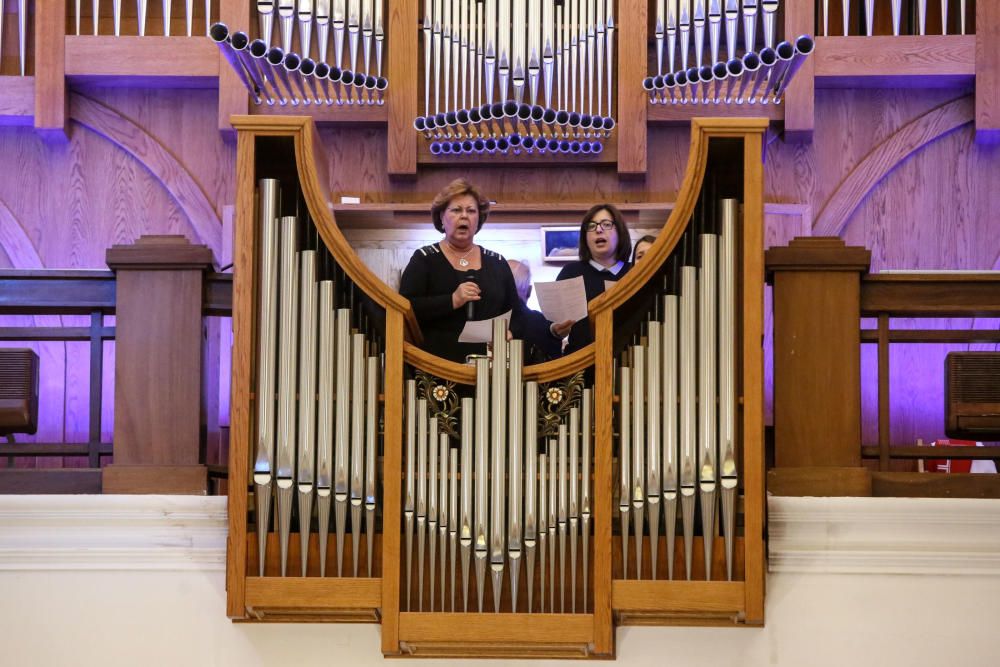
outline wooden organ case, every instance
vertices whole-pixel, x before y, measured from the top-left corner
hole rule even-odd
[[[465,366],[425,353],[411,305],[368,271],[342,235],[330,207],[324,158],[312,120],[304,117],[233,117],[238,134],[231,477],[229,497],[228,614],[233,619],[379,622],[384,655],[613,658],[616,624],[762,624],[764,619],[764,491],[762,355],[763,150],[766,119],[694,119],[686,177],[652,250],[619,283],[588,306],[596,342],[559,360],[523,366],[521,343],[497,338],[499,352]],[[720,313],[707,322],[697,309]]]

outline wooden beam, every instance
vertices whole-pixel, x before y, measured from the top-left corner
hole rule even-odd
[[[618,175],[644,176],[647,168],[647,118],[648,96],[639,84],[646,75],[647,59],[647,0],[619,0],[616,18],[615,41],[618,53],[615,85],[617,89],[618,109],[615,118],[617,122],[615,131],[618,136]]]
[[[34,127],[42,133],[58,139],[67,139],[68,100],[64,75],[65,61],[64,52],[65,48],[66,0],[51,0],[36,4],[34,37],[35,47],[35,82]]]
[[[386,92],[386,103],[389,108],[387,140],[387,171],[390,176],[415,176],[417,171],[417,134],[412,124],[417,112],[419,78],[418,73],[418,48],[417,39],[418,3],[414,1],[390,2],[387,42],[388,47],[387,72],[389,87]]]
[[[247,114],[249,110],[249,97],[245,88],[236,74],[221,53],[217,53],[219,94],[218,101],[218,129],[228,135],[232,135],[233,129],[229,119],[233,115]],[[219,0],[219,20],[229,26],[233,30],[250,29],[255,23],[251,23],[249,6],[253,3],[248,3],[243,0]]]
[[[785,114],[784,135],[785,141],[796,141],[811,142],[815,124],[814,99],[815,51],[802,65],[791,84],[786,90],[784,98]],[[815,17],[815,2],[792,2],[785,5],[785,38],[790,41],[800,35],[814,35]]]
[[[897,87],[948,87],[971,83],[976,73],[976,36],[946,35],[924,35],[926,36],[820,37],[816,39],[816,49],[810,60],[814,61],[816,88]]]
[[[976,142],[1000,142],[1000,51],[997,47],[997,41],[1000,36],[1000,3],[981,0],[976,5],[975,28],[975,54]]]

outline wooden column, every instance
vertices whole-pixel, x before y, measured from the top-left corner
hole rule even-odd
[[[975,117],[976,141],[1000,142],[1000,49],[997,44],[1000,34],[1000,2],[981,0],[976,5],[975,101]]]
[[[814,101],[815,93],[815,53],[806,59],[786,91],[784,98],[785,109],[784,128],[784,137],[786,141],[798,141],[811,142],[815,123]],[[786,40],[791,41],[801,35],[814,35],[816,22],[815,2],[786,2],[784,7],[785,15],[784,35]]]
[[[207,470],[200,457],[199,416],[201,390],[202,274],[214,264],[211,252],[206,246],[192,244],[181,236],[144,236],[132,245],[114,246],[106,254],[107,265],[117,273],[114,456],[114,463],[103,469],[103,489],[105,493],[151,493],[204,494],[207,490]]]
[[[66,8],[65,0],[47,0],[35,3],[34,16],[35,85],[34,126],[44,134],[56,138],[66,139],[68,111],[65,78],[65,42]]]
[[[775,464],[777,468],[800,467],[859,467],[861,463],[860,337],[860,278],[869,268],[870,252],[862,247],[848,247],[836,237],[796,238],[787,247],[773,248],[765,253],[766,270],[773,287],[774,319],[774,390]]]
[[[618,150],[618,175],[644,176],[647,168],[647,119],[648,97],[640,84],[646,75],[647,61],[647,0],[619,0],[615,21],[615,43],[618,55],[614,84],[617,90],[618,112],[613,114],[617,123],[616,127]]]
[[[415,176],[417,171],[417,134],[413,127],[413,120],[417,114],[419,77],[418,72],[418,1],[389,2],[387,46],[387,75],[389,87],[386,93],[388,109],[387,154],[387,171],[390,176]]]
[[[217,53],[219,78],[218,119],[218,129],[226,134],[230,134],[234,132],[230,119],[231,115],[246,115],[249,111],[249,96],[238,76],[220,52]],[[249,3],[244,0],[219,0],[219,20],[229,26],[231,31],[245,30],[252,35],[255,31],[256,19],[251,23],[248,8]],[[278,29],[276,24],[275,35]]]

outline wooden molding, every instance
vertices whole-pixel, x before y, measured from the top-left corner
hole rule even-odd
[[[64,41],[66,21],[66,0],[50,0],[36,3],[34,18],[35,66],[35,88],[34,125],[37,130],[62,139],[66,139],[68,114],[66,109],[68,103],[64,70],[65,61],[64,50],[65,46]]]
[[[902,127],[871,151],[834,190],[820,210],[814,226],[814,235],[819,236],[840,236],[855,211],[873,188],[901,163],[925,146],[974,120],[973,99],[968,95],[938,107]]]
[[[819,49],[817,44],[817,49],[807,58],[798,71],[792,84],[788,86],[784,96],[784,141],[796,141],[811,142],[815,124],[815,81],[816,55]],[[785,5],[784,34],[790,42],[799,35],[814,35],[816,23],[816,6],[814,2],[792,2]]]
[[[1000,51],[997,47],[997,41],[1000,36],[1000,3],[981,0],[976,3],[975,30],[975,116],[977,141],[993,143],[1000,141]]]
[[[386,170],[390,176],[414,177],[417,172],[417,134],[412,125],[418,109],[418,88],[420,77],[418,73],[418,3],[411,1],[389,2],[387,37],[388,48],[387,61],[387,77],[390,85],[386,92],[386,103],[388,107],[387,158]]]
[[[158,496],[150,495],[0,495],[0,570],[41,571],[64,570],[166,571],[189,570],[216,572],[225,568],[226,498],[185,495]],[[24,471],[19,472],[68,473],[72,470]],[[99,481],[100,470],[94,472]]]
[[[85,36],[67,35],[65,39],[65,76],[80,81],[105,83],[110,76],[112,85],[154,84],[158,86],[183,87],[217,87],[221,65],[227,65],[218,57],[218,47],[205,37],[119,36]]]
[[[975,35],[923,35],[925,36],[816,37],[816,51],[810,58],[815,69],[816,88],[900,87],[925,87],[954,86],[972,82],[976,72]]]
[[[769,571],[774,572],[877,574],[923,574],[993,576],[1000,574],[1000,534],[995,500],[952,498],[828,498],[771,496],[768,501],[769,531]],[[925,477],[948,477],[925,473]]]
[[[618,51],[616,65],[617,104],[616,128],[618,155],[618,172],[620,176],[641,176],[647,172],[647,96],[639,84],[646,75],[647,61],[647,15],[649,3],[645,0],[619,0],[616,14],[615,45]]]

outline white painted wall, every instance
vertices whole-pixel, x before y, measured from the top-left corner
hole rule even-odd
[[[144,497],[0,497],[0,626],[3,632],[0,666],[248,666],[265,665],[361,667],[380,664],[378,626],[358,625],[230,623],[225,616],[223,557],[225,530],[224,499]],[[771,530],[782,533],[780,551],[770,554],[780,571],[769,574],[766,628],[627,628],[618,630],[618,664],[811,667],[955,665],[993,667],[999,664],[1000,574],[997,570],[997,502],[931,501],[937,509],[904,501],[811,499],[771,499]],[[887,571],[904,571],[915,554],[924,554],[922,571],[954,574],[880,574]],[[947,544],[919,537],[936,526],[951,526]],[[949,553],[937,568],[927,566],[927,555]],[[856,570],[881,573],[830,574],[848,563]],[[965,551],[974,567],[963,567],[959,551]],[[497,660],[478,663],[485,666],[516,663]],[[447,661],[428,660],[419,664],[431,667]],[[561,664],[553,661],[533,661],[524,665]]]

